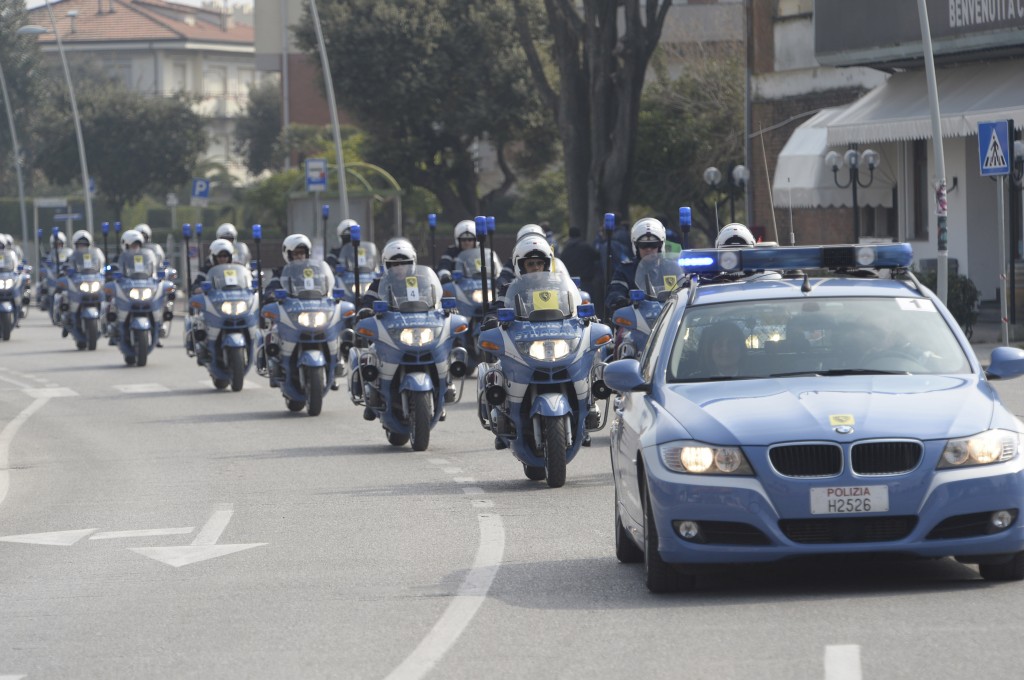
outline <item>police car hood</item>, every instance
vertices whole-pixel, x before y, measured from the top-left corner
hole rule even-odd
[[[998,400],[991,386],[974,375],[943,376],[939,375],[899,376],[792,377],[776,379],[741,380],[667,385],[663,404],[690,438],[717,444],[767,445],[782,441],[835,438],[835,427],[849,426],[856,438],[879,437],[905,437],[924,440],[972,435],[993,427],[993,416]],[[659,442],[677,438],[679,433],[659,432]],[[999,421],[1012,417],[1003,408]]]

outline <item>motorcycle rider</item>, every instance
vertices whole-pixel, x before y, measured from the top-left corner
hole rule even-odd
[[[342,261],[342,253],[346,246],[350,244],[351,240],[351,230],[352,226],[357,225],[357,221],[349,218],[340,221],[336,228],[336,233],[339,243],[337,247],[331,250],[326,259],[327,263],[333,268],[337,266],[338,263]]]
[[[230,223],[223,223],[217,227],[215,234],[215,239],[222,239],[231,242],[233,249],[233,261],[244,266],[248,266],[251,261],[251,254],[249,248],[245,243],[238,240],[238,233],[236,227]]]
[[[143,236],[143,248],[152,252],[158,267],[162,267],[165,259],[165,254],[163,248],[158,244],[152,241],[152,229],[147,223],[140,223],[133,228]]]
[[[731,223],[724,226],[718,234],[715,241],[715,248],[742,247],[755,247],[756,241],[752,234],[746,226],[740,223]]]
[[[455,225],[454,232],[454,244],[448,247],[442,255],[435,270],[439,272],[443,270],[451,271],[454,267],[456,258],[463,251],[477,246],[477,239],[475,222],[472,220],[462,220]]]
[[[61,231],[52,234],[50,238],[50,247],[51,245],[50,257],[55,265],[61,264],[72,253],[67,246],[67,236]]]
[[[606,309],[609,316],[615,310],[629,303],[629,291],[633,287],[638,263],[645,256],[653,253],[662,252],[666,238],[666,231],[664,225],[656,218],[646,217],[636,221],[630,231],[630,238],[634,256],[630,261],[619,264],[616,268],[609,285],[606,296]]]
[[[120,241],[122,248],[117,264],[117,270],[123,274],[127,275],[132,272],[148,272],[151,276],[155,276],[159,264],[152,250],[143,248],[144,240],[142,233],[134,229],[129,229],[122,233]],[[109,345],[116,345],[119,340],[118,334],[119,329],[117,324],[112,323],[108,326],[109,332]]]
[[[201,289],[201,285],[207,278],[209,272],[214,266],[222,264],[229,264],[233,262],[236,252],[233,244],[227,239],[219,238],[210,243],[209,249],[208,262],[200,269],[191,285],[192,294],[197,294]]]
[[[518,276],[514,262],[514,254],[506,260],[500,273],[497,277],[496,284],[500,290],[504,288]],[[527,235],[537,235],[542,237],[547,241],[546,233],[540,225],[530,223],[521,227],[517,233],[516,244]],[[551,251],[549,242],[549,251]]]
[[[385,269],[403,265],[415,266],[417,262],[417,255],[413,244],[407,239],[403,237],[396,237],[389,240],[385,245],[382,251],[382,262]],[[361,296],[359,303],[359,308],[372,308],[374,301],[379,300],[379,293],[380,279],[375,279]]]
[[[94,272],[101,272],[105,264],[105,258],[101,250],[95,247],[93,236],[86,230],[78,230],[72,234],[73,251],[63,265],[63,275],[58,281],[58,288],[60,292],[55,295],[55,302],[62,311],[62,337],[66,337],[69,333],[69,312],[65,307],[65,302],[67,298],[66,290],[70,283],[70,275],[77,272],[80,264],[83,270],[90,270]]]

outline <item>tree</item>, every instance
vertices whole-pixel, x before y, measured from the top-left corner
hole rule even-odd
[[[340,0],[319,9],[338,100],[368,134],[363,154],[368,160],[388,169],[401,183],[425,187],[437,197],[445,214],[457,219],[481,213],[491,201],[507,192],[516,179],[515,162],[526,165],[525,157],[533,153],[532,168],[544,164],[535,157],[551,157],[551,136],[546,146],[539,131],[548,123],[533,89],[523,52],[508,28],[513,20],[509,5],[488,0]],[[487,139],[497,150],[497,162],[502,174],[501,184],[484,197],[477,197],[478,174],[473,149],[479,140]],[[308,9],[296,33],[299,42],[311,55],[317,55],[317,44]],[[515,143],[527,137],[533,141],[514,152]]]
[[[235,150],[244,157],[246,166],[251,174],[257,175],[266,170],[280,170],[283,166],[284,155],[279,146],[278,141],[282,131],[283,120],[282,113],[282,99],[278,82],[268,79],[249,90],[248,101],[245,113],[237,119],[235,135]]]
[[[97,194],[116,220],[125,204],[140,199],[146,192],[159,193],[188,182],[207,143],[202,117],[193,111],[189,100],[181,96],[166,98],[152,98],[128,90],[108,78],[78,72],[76,92],[90,176],[95,180]],[[37,165],[52,182],[69,183],[79,177],[78,149],[69,109],[45,107],[39,111],[38,125],[40,142]]]
[[[642,98],[636,149],[638,161],[634,175],[633,202],[647,206],[662,215],[677,215],[677,208],[683,204],[693,209],[693,227],[706,235],[708,244],[713,243],[715,236],[715,209],[717,200],[721,211],[727,201],[726,194],[713,193],[703,179],[703,170],[712,165],[720,168],[724,175],[744,158],[743,128],[744,102],[743,64],[737,56],[713,57],[706,55],[692,55],[686,68],[674,81],[660,75]],[[727,191],[727,178],[719,189]]]
[[[32,167],[32,119],[38,104],[43,98],[43,84],[39,76],[40,66],[38,45],[35,36],[26,35],[20,36],[16,33],[18,28],[28,23],[27,12],[23,3],[5,3],[0,13],[0,57],[12,110],[15,129],[25,169]],[[5,109],[0,106],[0,174],[7,194],[16,192],[14,165],[10,162],[13,146]],[[24,172],[26,184],[31,182],[31,172]]]
[[[673,0],[543,0],[547,23],[547,35],[538,35],[534,0],[514,0],[516,27],[540,95],[557,122],[564,154],[570,225],[585,233],[600,223],[603,212],[628,213],[640,98],[648,62],[660,38],[662,27]],[[539,49],[549,44],[559,83],[552,85]]]

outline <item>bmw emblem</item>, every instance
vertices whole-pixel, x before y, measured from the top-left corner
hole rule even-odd
[[[842,425],[834,428],[835,432],[842,435],[852,434],[854,430],[852,426],[846,425]]]

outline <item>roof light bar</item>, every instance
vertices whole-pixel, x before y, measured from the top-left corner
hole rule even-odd
[[[732,272],[766,270],[808,269],[881,268],[909,267],[913,259],[911,244],[906,243],[889,244],[738,248],[685,250],[680,254],[679,264],[686,273]]]

